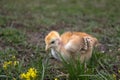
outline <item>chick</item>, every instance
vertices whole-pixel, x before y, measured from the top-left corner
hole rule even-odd
[[[51,49],[51,52],[54,58],[61,61],[62,60],[61,57],[65,60],[76,59],[74,60],[80,59],[81,62],[87,61],[91,58],[92,54],[93,47],[97,45],[98,44],[98,40],[94,37],[93,37],[90,35],[86,33],[82,32],[66,32],[61,35],[56,31],[51,31],[45,38],[46,47],[45,50],[48,51],[46,50]]]

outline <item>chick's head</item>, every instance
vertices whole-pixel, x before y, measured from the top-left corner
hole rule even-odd
[[[55,48],[59,45],[60,37],[59,33],[55,31],[52,31],[49,33],[48,34],[45,38],[45,42],[46,46],[45,48],[46,52],[49,48]]]

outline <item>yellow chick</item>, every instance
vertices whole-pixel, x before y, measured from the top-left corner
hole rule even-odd
[[[51,31],[45,38],[46,47],[45,50],[48,51],[46,50],[51,49],[52,56],[56,59],[61,61],[62,60],[61,57],[65,60],[76,59],[74,60],[80,59],[81,63],[82,62],[89,60],[91,58],[93,47],[97,45],[98,44],[98,40],[94,37],[93,37],[90,35],[86,33],[82,32],[66,32],[61,35],[56,31]]]

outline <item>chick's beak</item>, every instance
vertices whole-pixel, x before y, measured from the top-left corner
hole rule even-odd
[[[48,51],[49,47],[50,46],[46,45],[45,50],[46,51]]]

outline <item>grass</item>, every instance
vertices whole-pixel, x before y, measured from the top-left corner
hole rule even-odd
[[[115,80],[115,77],[113,75],[115,72],[110,69],[111,65],[109,65],[108,57],[111,57],[107,55],[104,55],[100,53],[94,51],[93,54],[93,55],[90,61],[87,62],[87,67],[86,69],[83,63],[81,65],[80,61],[75,62],[71,60],[70,61],[69,63],[65,62],[63,62],[65,70],[67,71],[65,72],[69,74],[68,79],[69,80]],[[104,57],[104,61],[103,58],[101,60],[101,56],[102,57]],[[110,72],[111,71],[113,72]]]
[[[1,32],[0,36],[1,34],[1,39],[6,42],[8,42],[5,44],[9,43],[7,44],[12,43],[19,45],[20,44],[25,44],[25,40],[26,40],[24,33],[21,32],[15,29],[11,28],[7,28],[5,29],[0,29],[0,34]]]
[[[120,78],[120,23],[120,11],[119,7],[120,3],[120,0],[95,0],[91,1],[87,0],[36,0],[1,0],[0,3],[0,68],[0,79],[3,80],[23,80],[21,79],[20,78],[20,74],[25,73],[31,68],[35,68],[37,71],[37,76],[34,80],[58,79],[59,80],[67,79],[68,80],[119,80]],[[44,50],[45,45],[44,42],[44,38],[47,33],[52,30],[56,30],[62,33],[66,31],[83,31],[92,35],[98,38],[98,39],[102,45],[100,48],[100,50],[96,48],[93,52],[93,55],[90,61],[87,62],[87,69],[84,68],[84,65],[77,61],[76,64],[72,61],[68,64],[64,62],[63,61],[63,66],[60,66],[54,59],[53,62],[50,58],[50,54],[46,53]],[[3,66],[5,62],[9,62],[9,63],[6,70]],[[15,61],[19,61],[18,62],[15,66],[14,63]]]

